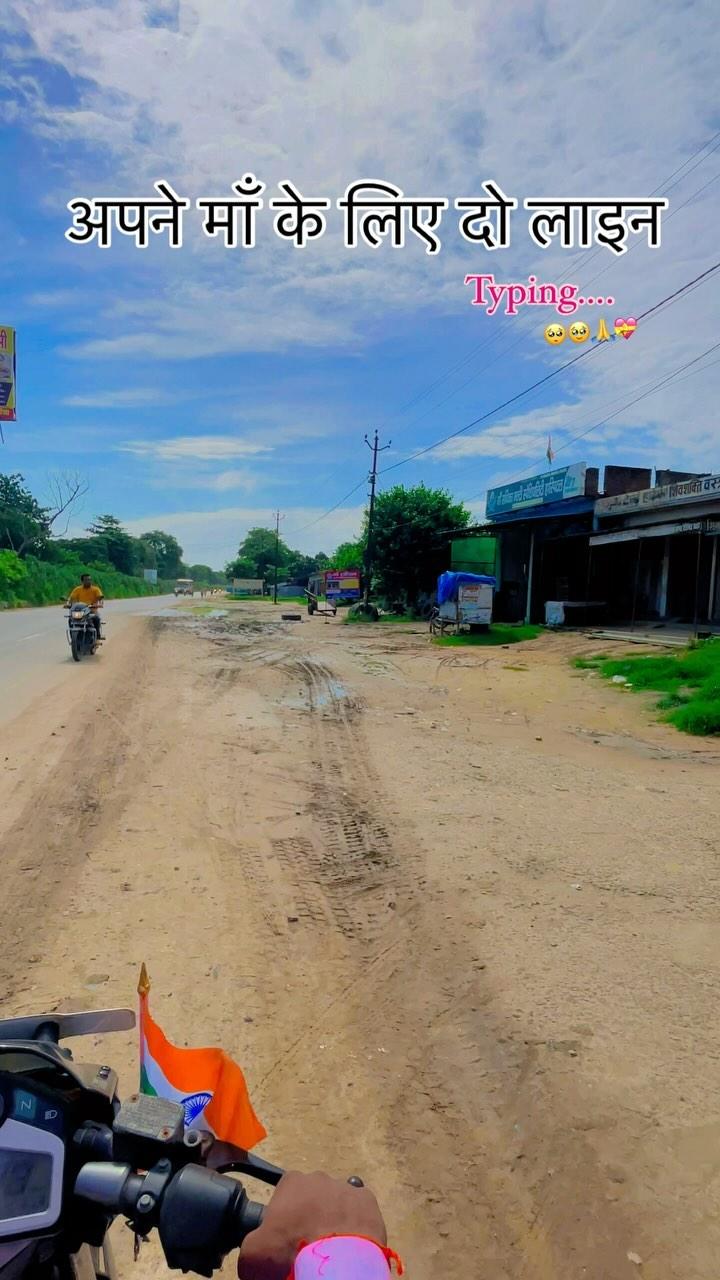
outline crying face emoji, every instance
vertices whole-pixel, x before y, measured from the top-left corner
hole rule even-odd
[[[582,343],[588,340],[590,336],[590,328],[584,321],[576,321],[569,328],[569,336],[574,343]]]
[[[558,345],[564,341],[566,334],[565,329],[561,324],[555,323],[551,323],[546,328],[544,332],[545,340],[552,345]]]

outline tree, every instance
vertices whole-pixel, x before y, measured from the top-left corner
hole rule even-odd
[[[45,509],[49,528],[57,535],[57,530],[52,527],[62,517],[68,515],[63,531],[65,534],[69,524],[69,513],[78,500],[88,493],[89,487],[88,483],[77,473],[68,472],[64,471],[50,476],[48,483],[50,501],[48,507]]]
[[[345,542],[340,544],[331,558],[333,568],[340,570],[362,569],[365,555],[365,540],[359,540],[355,542]]]
[[[225,574],[228,579],[252,579],[256,577],[256,567],[254,563],[248,559],[240,556],[227,564],[225,570]]]
[[[455,502],[446,491],[426,488],[423,484],[407,489],[400,485],[377,495],[373,536],[373,579],[378,591],[390,601],[402,600],[409,606],[415,605],[422,593],[430,593],[435,589],[437,577],[448,567],[448,546],[452,532],[468,525],[470,513],[462,503]],[[367,537],[367,513],[365,519],[365,537]]]
[[[4,548],[0,553],[0,597],[5,596],[23,580],[27,573],[27,568],[16,552]]]
[[[135,573],[138,567],[137,542],[123,527],[119,520],[114,515],[106,514],[96,518],[95,522],[89,526],[88,532],[105,545],[105,558],[117,571],[131,575]]]
[[[269,577],[269,571],[276,566],[276,532],[271,529],[258,527],[250,530],[240,545],[237,558],[232,564],[244,562],[246,566],[251,566],[253,571],[247,574],[234,572],[231,576],[240,577],[245,576],[259,579]],[[279,539],[277,545],[277,566],[279,570],[287,568],[292,558],[293,554],[283,540]]]
[[[155,564],[150,564],[143,567],[156,567],[160,578],[170,579],[181,576],[183,566],[182,561],[183,550],[175,537],[160,530],[155,530],[141,535],[141,541],[154,550]]]
[[[213,585],[224,577],[213,570],[210,566],[202,564],[194,564],[187,567],[187,574],[196,583],[206,585]]]
[[[40,555],[48,543],[50,532],[50,523],[47,510],[41,506],[25,486],[23,475],[16,474],[0,475],[0,549],[15,551],[18,555],[29,554]]]

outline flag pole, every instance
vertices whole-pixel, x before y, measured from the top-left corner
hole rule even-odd
[[[146,1007],[148,994],[151,986],[145,962],[143,960],[141,967],[137,988],[139,1000],[139,1092],[143,1093],[143,1054],[144,1032],[144,1012]]]

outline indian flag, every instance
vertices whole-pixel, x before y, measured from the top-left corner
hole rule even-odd
[[[242,1070],[224,1051],[214,1048],[178,1048],[169,1042],[150,1014],[148,999],[150,985],[145,965],[143,963],[138,988],[140,999],[140,1087],[142,1093],[166,1098],[181,1103],[185,1112],[185,1126],[209,1131],[219,1139],[248,1151],[268,1135],[253,1110]]]

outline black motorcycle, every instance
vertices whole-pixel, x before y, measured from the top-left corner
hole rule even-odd
[[[78,662],[85,656],[95,655],[98,645],[103,640],[95,623],[96,615],[89,605],[79,602],[73,602],[68,606],[67,633],[73,659]]]
[[[273,1185],[280,1181],[282,1170],[246,1152],[215,1140],[210,1133],[185,1127],[183,1105],[155,1096],[133,1095],[121,1103],[117,1095],[117,1075],[108,1065],[78,1064],[59,1042],[66,1037],[129,1030],[136,1024],[132,1010],[117,1009],[87,1013],[53,1013],[0,1021],[0,1280],[118,1280],[107,1231],[114,1217],[122,1216],[134,1234],[137,1246],[156,1228],[169,1266],[208,1277],[262,1220],[263,1206],[249,1200],[241,1183],[225,1173],[241,1172]]]

